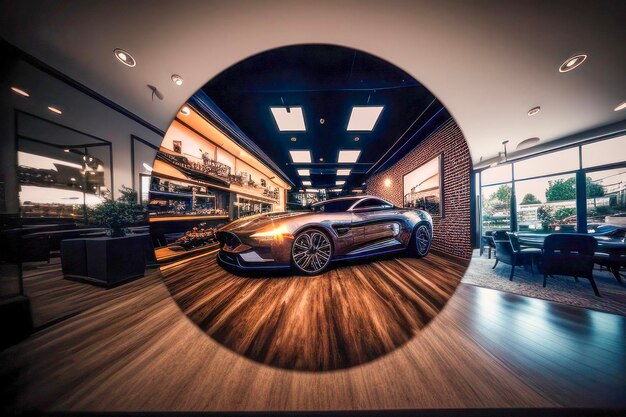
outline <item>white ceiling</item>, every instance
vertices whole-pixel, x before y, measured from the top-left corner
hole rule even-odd
[[[0,4],[0,35],[13,44],[131,111],[163,130],[167,129],[180,105],[211,78],[229,66],[258,52],[286,45],[306,43],[330,43],[363,50],[387,60],[405,70],[430,89],[451,112],[467,138],[474,162],[497,155],[503,139],[509,139],[509,150],[528,137],[540,137],[543,143],[575,133],[626,119],[626,111],[614,112],[613,108],[626,99],[626,1],[612,1],[405,1],[321,0],[315,1],[250,1],[166,1],[8,1]],[[574,53],[586,53],[590,57],[580,68],[565,74],[557,72],[561,63]],[[135,68],[127,68],[115,59],[112,52],[117,46],[130,51],[138,62]],[[147,84],[156,85],[165,95],[164,101],[152,100]],[[169,79],[174,72],[184,77],[184,85],[178,88]],[[526,111],[538,105],[543,109],[538,115],[529,118]]]

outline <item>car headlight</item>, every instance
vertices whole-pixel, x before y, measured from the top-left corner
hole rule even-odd
[[[281,239],[285,237],[293,237],[289,232],[289,231],[285,225],[282,225],[275,228],[254,233],[254,234],[250,235],[251,238],[255,238],[260,240],[264,240]]]

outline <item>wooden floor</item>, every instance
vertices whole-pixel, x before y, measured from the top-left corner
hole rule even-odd
[[[440,312],[458,285],[467,266],[454,263],[441,257],[433,256],[421,259],[398,257],[338,265],[323,274],[314,277],[272,274],[240,276],[231,274],[219,266],[214,259],[200,259],[163,271],[164,281],[182,310],[212,338],[226,347],[255,361],[282,368],[312,371],[325,371],[350,367],[368,362],[388,353],[408,342]]]
[[[236,353],[209,337],[183,313],[171,296],[159,273],[155,271],[145,278],[111,290],[87,287],[85,302],[68,288],[58,297],[52,289],[54,278],[61,280],[59,267],[52,264],[27,277],[27,289],[38,281],[36,273],[49,280],[49,290],[39,286],[32,303],[36,314],[44,311],[47,318],[67,317],[65,298],[75,299],[67,305],[73,315],[41,330],[27,340],[2,352],[0,356],[0,386],[3,406],[13,411],[32,410],[65,411],[177,411],[312,410],[517,407],[626,407],[626,318],[461,284],[442,312],[414,337],[393,351],[365,364],[328,372],[295,371],[268,366]]]

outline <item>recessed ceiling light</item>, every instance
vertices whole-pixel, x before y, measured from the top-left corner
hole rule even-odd
[[[522,141],[516,146],[516,150],[519,150],[531,147],[538,143],[541,139],[537,137],[533,137],[531,138],[527,138]]]
[[[303,176],[310,176],[310,170],[308,169],[298,169],[297,171],[298,175]]]
[[[319,191],[319,189],[306,189],[306,192],[309,193],[318,193]]]
[[[325,123],[325,119],[324,118],[320,118],[319,122],[323,125]]]
[[[302,107],[269,107],[280,131],[306,131]]]
[[[72,177],[69,179],[74,182],[76,181],[76,178]]]
[[[335,192],[340,192],[343,190],[340,188],[333,188],[335,189],[331,189],[328,191]]]
[[[336,180],[336,184],[337,186],[341,185],[344,185],[346,181],[344,180],[338,180],[337,182]]]
[[[337,169],[336,173],[337,173],[338,176],[349,176],[351,172],[351,169]]]
[[[70,151],[70,149],[68,148],[66,148],[62,150],[66,153],[69,153]]]
[[[361,139],[358,137],[354,137],[354,141],[357,142]]]
[[[312,185],[311,182],[312,181],[306,180],[301,182],[303,183],[302,184],[305,186],[310,186]]]
[[[532,108],[527,112],[528,116],[532,116],[538,114],[540,112],[541,108],[540,106],[535,106],[537,107]]]
[[[114,51],[114,55],[115,55],[117,59],[125,65],[131,67],[135,67],[136,65],[136,61],[132,55],[128,52],[127,51],[120,48],[116,48]]]
[[[312,162],[310,150],[290,150],[289,152],[291,156],[293,164],[294,163],[310,163]]]
[[[12,86],[11,89],[13,91],[16,93],[25,97],[29,97],[30,96],[29,93],[21,89],[14,86]]]
[[[57,108],[52,106],[48,106],[48,108],[51,112],[61,115],[62,113],[62,111],[61,110]]]
[[[190,108],[187,106],[183,106],[180,111],[180,113],[186,116],[188,116],[191,112]]]
[[[297,138],[296,137],[292,137],[289,139],[293,142],[296,142],[297,140]]]
[[[579,54],[571,57],[566,60],[565,61],[559,68],[559,72],[563,73],[568,72],[576,68],[582,64],[587,58],[587,55],[583,54]]]
[[[176,74],[174,74],[171,76],[171,80],[178,86],[182,85],[183,83],[183,78],[180,76]]]
[[[360,155],[361,151],[359,150],[340,150],[339,153],[338,159],[338,163],[356,163]]]
[[[372,131],[379,117],[384,108],[384,106],[353,106],[347,129],[349,131]]]
[[[321,156],[319,159],[319,162],[323,162],[324,160],[323,156],[322,158]]]
[[[624,102],[623,102],[616,107],[615,106],[614,111],[620,111],[626,109],[626,101]]]

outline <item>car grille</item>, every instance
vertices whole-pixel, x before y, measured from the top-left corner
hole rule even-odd
[[[227,232],[221,231],[216,233],[216,237],[219,242],[223,245],[225,244],[231,248],[234,248],[241,244],[241,242],[238,237],[234,234],[230,232]]]

